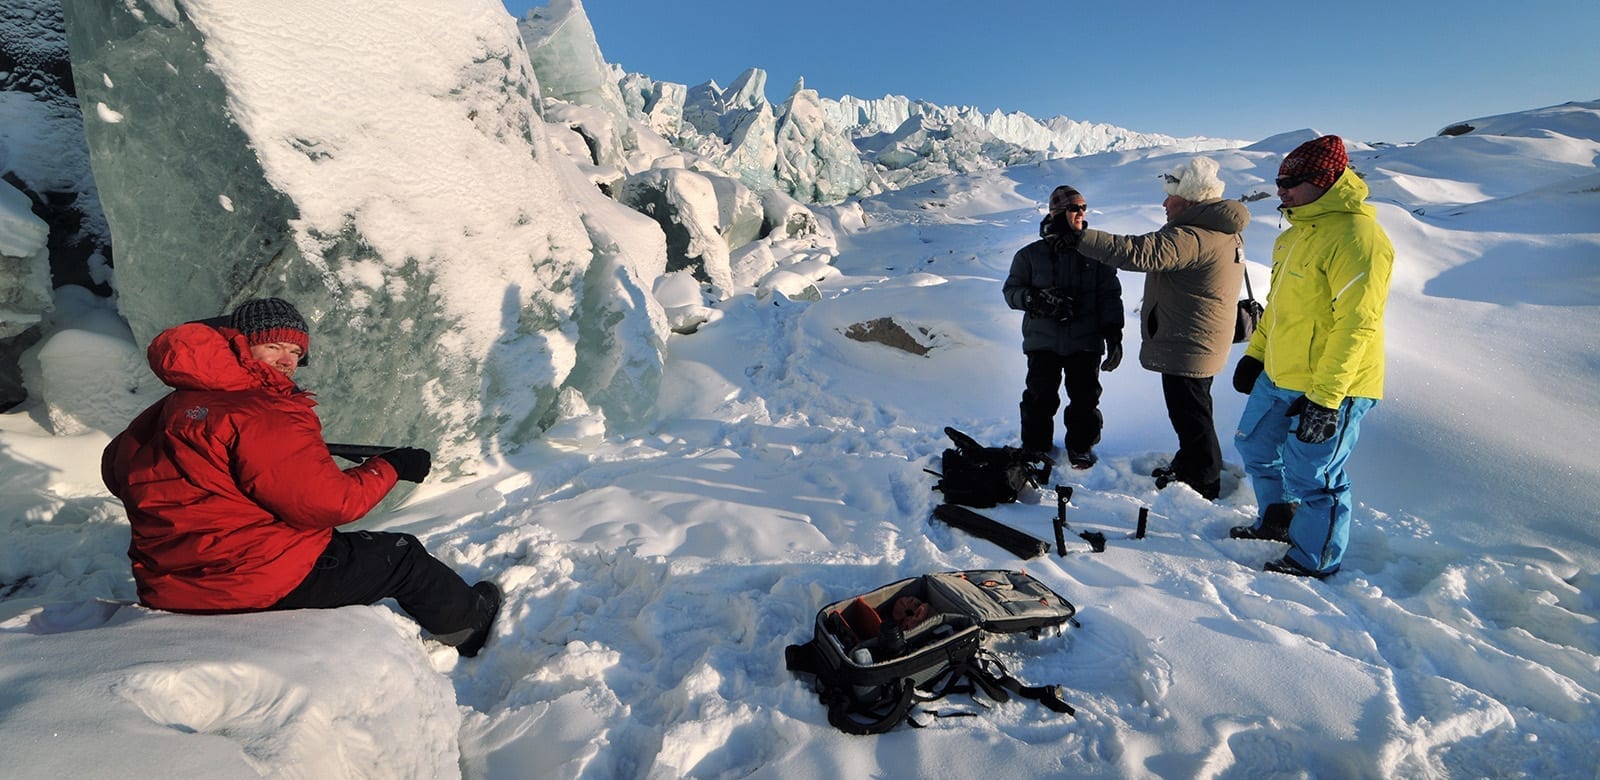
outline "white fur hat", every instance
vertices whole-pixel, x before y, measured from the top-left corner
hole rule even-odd
[[[1195,157],[1180,165],[1165,176],[1165,190],[1167,194],[1176,196],[1193,203],[1198,203],[1221,198],[1225,188],[1223,182],[1216,176],[1220,166],[1212,159],[1201,157]]]

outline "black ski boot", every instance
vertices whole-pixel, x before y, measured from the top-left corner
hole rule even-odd
[[[477,595],[477,601],[474,612],[474,624],[468,637],[460,644],[455,647],[462,657],[474,657],[480,652],[487,640],[503,600],[502,593],[493,582],[486,580],[473,585],[472,589]]]
[[[1221,478],[1208,483],[1197,483],[1184,479],[1170,466],[1157,467],[1151,474],[1158,490],[1163,490],[1170,485],[1180,483],[1187,484],[1208,501],[1214,501],[1219,497],[1221,490]]]
[[[1306,568],[1288,556],[1285,556],[1279,560],[1267,562],[1264,566],[1264,571],[1318,579],[1323,580],[1337,573],[1340,567],[1336,566],[1326,571],[1314,571]]]
[[[1289,543],[1289,525],[1299,505],[1291,503],[1275,503],[1267,506],[1257,525],[1236,526],[1230,529],[1229,536],[1234,539],[1257,539]]]

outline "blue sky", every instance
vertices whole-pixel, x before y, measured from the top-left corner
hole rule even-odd
[[[799,77],[824,97],[903,95],[944,105],[964,105],[1118,125],[1143,132],[1253,139],[1307,127],[1364,141],[1417,141],[1456,121],[1577,100],[1600,100],[1600,3],[1595,0],[1529,0],[1518,4],[1472,0],[1444,3],[1356,0],[1315,3],[1255,2],[993,2],[818,0],[790,3],[723,0],[648,3],[592,0],[583,4],[607,61],[655,79],[694,85],[711,79],[724,86],[749,67],[767,71],[769,100],[781,103]],[[505,0],[514,16],[547,2]]]

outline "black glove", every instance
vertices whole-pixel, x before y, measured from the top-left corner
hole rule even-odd
[[[1106,346],[1106,357],[1099,369],[1104,372],[1114,371],[1120,364],[1123,357],[1122,334],[1120,330],[1107,331],[1104,337]]]
[[[1253,387],[1265,367],[1259,359],[1246,355],[1241,357],[1233,374],[1232,383],[1235,390],[1242,394],[1250,395]]]
[[[1300,419],[1294,433],[1300,441],[1310,444],[1319,444],[1328,441],[1337,433],[1338,423],[1338,410],[1326,408],[1311,402],[1302,394],[1290,406],[1284,415],[1291,417],[1298,415]]]
[[[396,471],[399,479],[416,483],[422,482],[431,471],[431,455],[428,450],[412,447],[400,447],[375,456],[388,462]]]
[[[1045,302],[1043,294],[1044,290],[1033,288],[1023,290],[1022,295],[1023,308],[1026,313],[1038,316],[1043,316],[1043,312],[1045,308]]]
[[[1047,319],[1066,320],[1071,318],[1073,302],[1060,288],[1032,288],[1024,291],[1024,309],[1030,313]]]

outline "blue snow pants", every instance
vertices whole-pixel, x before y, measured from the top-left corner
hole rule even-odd
[[[1278,387],[1263,372],[1252,389],[1235,435],[1235,444],[1256,495],[1258,508],[1275,503],[1299,503],[1289,529],[1291,547],[1287,556],[1310,571],[1327,574],[1338,570],[1348,542],[1352,505],[1346,465],[1358,437],[1361,420],[1377,403],[1376,399],[1348,397],[1340,407],[1337,434],[1324,443],[1310,444],[1300,441],[1294,433],[1300,418],[1285,416],[1287,409],[1303,393]]]

